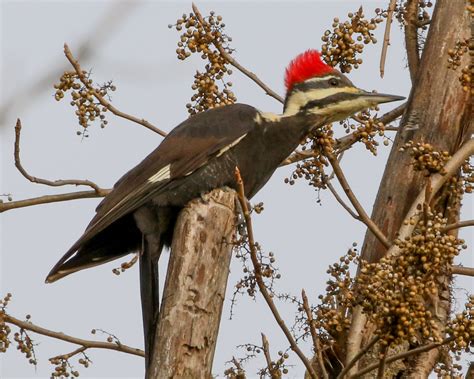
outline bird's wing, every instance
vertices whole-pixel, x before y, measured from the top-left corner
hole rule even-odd
[[[117,220],[149,201],[151,197],[159,192],[166,190],[167,184],[178,178],[184,177],[202,166],[211,158],[250,131],[258,112],[255,108],[242,104],[235,104],[200,113],[188,119],[172,130],[159,146],[140,163],[123,176],[115,185],[113,189],[102,201],[96,209],[96,214],[80,238],[57,263],[51,272],[55,271],[75,253],[80,247]]]

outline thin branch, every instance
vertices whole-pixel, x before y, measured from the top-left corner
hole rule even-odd
[[[337,377],[336,379],[343,379],[345,376],[351,369],[368,351],[378,342],[380,338],[379,336],[375,336],[367,345],[358,352],[344,368]]]
[[[398,354],[387,357],[385,363],[389,364],[395,361],[399,360],[418,354],[429,351],[449,343],[455,339],[454,337],[449,337],[438,343],[433,343],[426,345]],[[380,363],[375,363],[359,371],[355,374],[350,377],[354,379],[359,378],[368,373],[378,368]]]
[[[419,52],[418,29],[417,24],[418,20],[419,2],[418,0],[409,0],[407,5],[405,9],[405,41],[407,54],[407,58],[410,75],[412,83],[414,83],[416,78],[420,62]]]
[[[387,353],[388,349],[388,346],[384,346],[381,350],[382,358],[381,358],[378,366],[377,379],[383,379],[385,370]]]
[[[474,277],[474,268],[455,265],[457,266],[452,266],[451,271],[453,274],[466,276],[470,276]]]
[[[88,349],[88,347],[84,346],[82,346],[69,353],[56,356],[49,359],[50,361],[57,360],[67,360],[78,354],[82,353]]]
[[[22,125],[20,119],[17,119],[15,130],[14,155],[15,166],[18,170],[27,180],[31,182],[55,187],[69,185],[73,185],[80,186],[78,185],[88,186],[94,189],[94,190],[99,196],[104,190],[99,187],[98,185],[91,181],[87,180],[72,179],[64,180],[57,180],[53,181],[36,177],[29,174],[27,172],[24,168],[21,163],[20,156],[20,142]]]
[[[397,0],[390,0],[390,2],[387,13],[386,27],[385,28],[383,45],[381,54],[380,65],[380,75],[383,79],[384,74],[386,57],[387,53],[388,45],[390,45],[390,36],[391,26],[393,18],[393,14],[395,9]]]
[[[273,367],[273,363],[270,354],[269,347],[269,343],[264,333],[261,333],[262,341],[262,346],[267,365],[268,372],[271,378],[273,379],[277,379],[280,377],[279,376],[275,374],[275,371]]]
[[[80,191],[68,193],[49,195],[42,196],[28,199],[21,200],[8,202],[0,202],[0,213],[10,210],[15,209],[37,205],[80,199],[93,198],[98,198],[106,196],[111,190],[109,189],[102,189],[100,193],[98,193],[94,190],[86,191]]]
[[[465,227],[474,226],[474,220],[465,220],[467,221],[463,221],[447,225],[443,228],[440,231],[443,233],[455,229],[457,229]]]
[[[326,156],[330,162],[335,174],[351,203],[356,210],[361,220],[385,247],[389,248],[391,245],[387,238],[370,218],[363,208],[354,194],[346,179],[344,174],[336,158],[333,154],[327,154]]]
[[[23,321],[7,314],[2,314],[3,320],[8,323],[15,325],[20,328],[31,331],[35,333],[81,346],[85,348],[91,348],[113,350],[133,355],[144,357],[144,352],[140,349],[127,346],[117,342],[113,343],[89,340],[81,339],[67,335],[61,332],[57,332],[41,327],[30,322]]]
[[[149,122],[143,119],[138,118],[120,111],[116,108],[102,96],[96,91],[84,74],[82,69],[80,65],[73,55],[67,44],[65,42],[64,47],[64,54],[71,64],[76,72],[80,80],[86,88],[93,91],[94,97],[98,100],[100,104],[115,115],[136,123],[141,125],[159,134],[164,137],[167,133],[158,128]]]
[[[271,89],[254,73],[250,71],[244,67],[229,54],[221,44],[217,41],[213,39],[213,44],[217,49],[222,57],[229,63],[253,81],[260,87],[264,90],[266,94],[272,97],[281,103],[284,103],[284,99]],[[206,22],[203,17],[196,5],[192,2],[192,8],[194,13],[198,19],[201,25],[205,26]]]
[[[312,336],[314,352],[317,358],[318,363],[320,370],[323,379],[328,379],[329,377],[326,369],[324,363],[322,356],[322,352],[319,337],[316,331],[313,320],[313,316],[309,305],[307,296],[303,288],[302,293],[303,307],[307,317],[307,322],[309,326],[311,335]]]
[[[310,362],[298,346],[293,336],[281,316],[264,282],[261,269],[261,265],[258,259],[256,250],[252,224],[252,221],[245,196],[243,179],[242,181],[239,169],[236,167],[235,173],[238,190],[238,199],[244,214],[249,243],[251,260],[254,268],[255,278],[260,291],[271,311],[276,321],[285,335],[289,343],[291,348],[298,356],[305,366],[312,379],[317,379],[317,376]]]
[[[343,200],[337,192],[334,187],[330,181],[327,181],[325,184],[339,203],[353,218],[359,221],[361,221],[361,219]]]

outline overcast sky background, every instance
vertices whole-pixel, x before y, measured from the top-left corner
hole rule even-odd
[[[74,190],[66,187],[57,189],[29,183],[15,169],[13,161],[14,123],[19,116],[23,124],[21,154],[23,164],[30,174],[49,179],[88,178],[106,189],[157,146],[163,138],[144,128],[108,114],[109,126],[103,130],[94,124],[87,140],[77,136],[78,124],[68,100],[57,103],[53,96],[53,85],[67,66],[62,43],[67,42],[76,56],[81,44],[89,37],[91,50],[81,62],[83,69],[93,69],[93,80],[101,83],[112,78],[118,90],[113,94],[113,104],[122,111],[141,117],[168,131],[187,117],[185,106],[192,94],[191,86],[195,70],[202,68],[204,62],[197,58],[183,62],[176,59],[175,52],[178,33],[166,26],[191,9],[191,2],[45,1],[1,1],[0,115],[1,161],[0,193],[12,193],[15,200]],[[44,284],[44,278],[54,264],[80,235],[93,215],[98,198],[37,206],[10,211],[1,215],[0,296],[13,292],[9,313],[22,319],[27,313],[39,325],[79,337],[92,339],[91,328],[102,328],[118,336],[123,344],[143,347],[137,266],[118,277],[110,273],[122,260],[78,273],[51,285]],[[304,287],[313,303],[317,303],[317,295],[324,292],[327,266],[344,254],[354,241],[362,244],[365,228],[350,217],[327,192],[321,193],[322,206],[317,203],[317,193],[302,181],[293,187],[283,183],[291,168],[279,170],[253,201],[265,201],[265,212],[254,218],[256,238],[266,250],[275,252],[282,277],[277,289],[297,295]],[[335,16],[343,19],[362,4],[368,15],[388,1],[340,1],[242,2],[196,2],[205,15],[212,9],[223,16],[227,32],[233,39],[234,56],[280,94],[284,95],[283,76],[285,67],[294,56],[309,48],[321,48],[320,38]],[[230,300],[234,285],[242,274],[240,263],[233,260],[215,360],[214,374],[222,375],[227,361],[234,356],[243,356],[245,351],[234,346],[247,343],[261,344],[260,331],[268,336],[273,356],[288,345],[261,298],[239,297],[233,320],[229,320]],[[364,89],[408,96],[410,85],[401,31],[395,21],[388,53],[385,79],[380,79],[378,72],[383,27],[376,31],[380,43],[366,48],[362,67],[350,74],[350,80]],[[359,145],[346,154],[342,164],[351,185],[366,210],[370,213],[389,148],[381,147],[377,159]],[[46,358],[74,350],[75,346],[36,335],[38,366],[36,371],[13,346],[0,359],[0,378],[48,378],[52,369]],[[87,353],[94,363],[87,370],[76,364],[83,377],[143,377],[142,358],[114,352],[92,350]],[[262,110],[280,113],[282,106],[234,69],[232,81],[239,102],[251,104]],[[288,324],[292,324],[294,312],[293,305],[279,304]],[[303,377],[303,365],[293,358],[289,362],[295,364],[288,377]],[[250,377],[264,364],[261,356],[246,365]],[[465,200],[463,219],[472,218],[472,199]],[[458,278],[455,286],[472,290],[472,279]],[[467,265],[474,265],[472,249],[457,260]],[[472,232],[463,229],[461,235],[472,244]],[[464,303],[465,290],[458,292],[459,304]],[[303,349],[309,353],[311,347],[307,343]]]

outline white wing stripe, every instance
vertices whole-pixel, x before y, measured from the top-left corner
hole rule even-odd
[[[169,164],[158,171],[155,175],[151,176],[148,180],[148,182],[153,183],[154,183],[168,179],[170,179],[171,174],[170,171],[170,167],[171,165]]]

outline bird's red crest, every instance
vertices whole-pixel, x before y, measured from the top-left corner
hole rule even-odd
[[[332,71],[333,71],[333,68],[322,61],[320,53],[316,50],[307,50],[291,61],[286,70],[285,79],[285,84],[287,91],[290,91],[295,84],[302,82],[312,77],[323,75]]]

